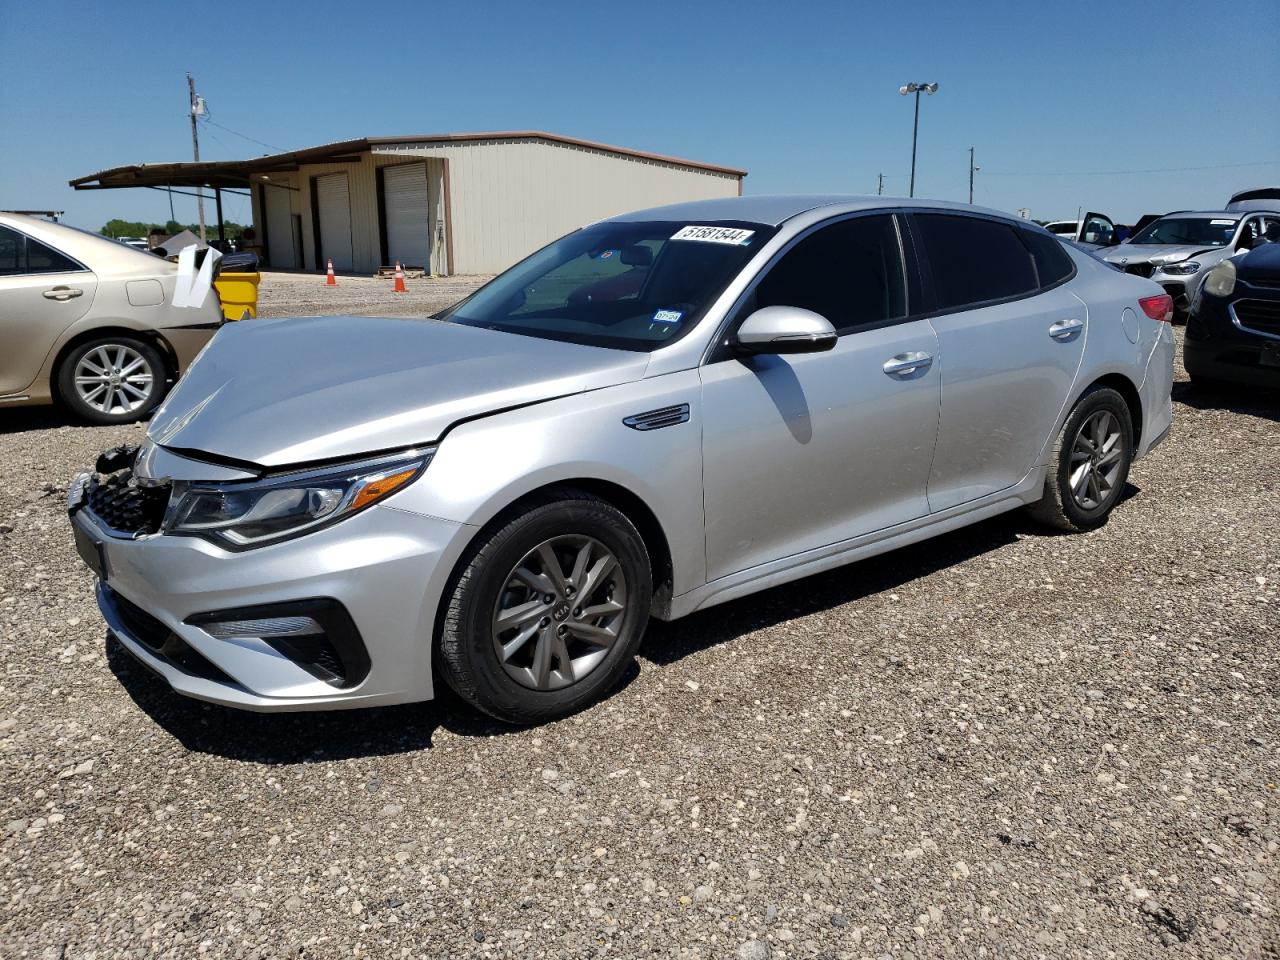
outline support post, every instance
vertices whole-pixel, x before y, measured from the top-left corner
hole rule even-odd
[[[214,186],[215,199],[218,233],[218,238],[221,244],[225,244],[225,227],[223,217],[222,198],[220,186]]]

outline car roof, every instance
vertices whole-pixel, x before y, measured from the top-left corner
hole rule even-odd
[[[1246,215],[1245,211],[1233,210],[1225,211],[1180,211],[1164,215],[1159,219],[1201,219],[1206,218],[1240,220]]]
[[[164,261],[154,255],[110,238],[73,227],[30,216],[0,211],[0,224],[10,227],[46,243],[97,272],[117,271],[130,273],[145,272],[160,274],[168,272],[163,265]]]
[[[839,195],[761,195],[700,200],[649,208],[608,218],[608,222],[629,222],[653,220],[692,221],[742,221],[777,226],[790,219],[818,208],[829,208],[832,214],[881,209],[911,207],[981,213],[1014,221],[1019,219],[1004,212],[953,202],[878,196]]]

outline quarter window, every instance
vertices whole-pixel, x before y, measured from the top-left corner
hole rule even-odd
[[[1052,286],[1070,277],[1074,269],[1074,264],[1063,246],[1062,242],[1049,234],[1031,230],[1023,230],[1020,235],[1030,250],[1037,274],[1040,288]]]
[[[1035,291],[1037,284],[1032,258],[1012,226],[995,221],[963,216],[938,214],[916,214],[914,220],[930,263],[939,309],[953,310],[980,303],[1017,297]]]
[[[55,250],[19,232],[0,225],[0,275],[17,275],[71,272],[83,270],[79,264]]]
[[[796,243],[759,281],[743,315],[767,306],[791,306],[812,310],[827,319],[840,334],[906,316],[907,308],[900,246],[892,215],[878,215],[845,220],[818,230]]]

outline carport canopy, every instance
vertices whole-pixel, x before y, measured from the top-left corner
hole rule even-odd
[[[213,189],[217,211],[218,237],[225,240],[221,195],[223,190],[244,191],[254,183],[269,183],[271,173],[295,171],[302,163],[357,161],[361,151],[369,149],[369,140],[361,138],[295,151],[237,161],[199,161],[137,164],[106,169],[70,180],[68,185],[77,190],[147,188],[186,192],[180,188]]]

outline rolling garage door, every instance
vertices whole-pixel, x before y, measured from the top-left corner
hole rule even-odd
[[[291,201],[292,190],[278,187],[266,187],[264,192],[266,212],[266,233],[270,266],[279,269],[293,269],[299,267],[298,254],[294,247]]]
[[[426,163],[416,163],[383,167],[384,207],[386,227],[388,266],[398,261],[407,267],[429,268],[430,263],[429,210]]]
[[[320,246],[322,259],[331,258],[335,269],[349,271],[353,269],[349,191],[347,176],[344,172],[315,177],[316,195],[320,233]]]

